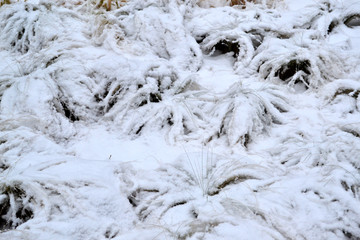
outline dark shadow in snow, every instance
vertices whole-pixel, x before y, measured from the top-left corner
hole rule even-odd
[[[27,203],[32,199],[28,197],[23,189],[16,185],[12,186],[5,185],[1,186],[0,201],[0,231],[14,229],[21,224],[31,219],[34,215],[32,210]]]

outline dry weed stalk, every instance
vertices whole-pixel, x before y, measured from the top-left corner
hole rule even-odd
[[[115,1],[116,6],[119,8],[119,6],[121,6],[127,2],[127,0],[122,0],[118,1]],[[106,8],[108,12],[109,10],[110,12],[111,8],[112,0],[107,0]],[[119,3],[120,1],[120,5]]]
[[[254,0],[231,0],[230,5],[230,6],[241,5],[244,9],[246,6],[246,2],[254,2]]]

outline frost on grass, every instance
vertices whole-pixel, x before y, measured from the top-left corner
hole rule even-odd
[[[210,123],[210,128],[214,132],[210,132],[209,141],[210,141],[217,137],[219,138],[225,134],[229,145],[233,145],[240,144],[246,147],[255,135],[265,133],[272,124],[283,124],[285,119],[281,114],[288,111],[288,104],[285,97],[277,87],[271,85],[259,84],[252,84],[248,83],[248,85],[235,84],[231,89],[224,93],[224,96],[220,97],[210,111],[211,120]]]
[[[324,105],[332,111],[344,114],[350,114],[354,113],[355,114],[359,113],[359,105],[360,82],[348,79],[342,79],[325,86],[323,91],[324,93]]]
[[[0,225],[2,238],[13,239],[243,239],[359,239],[359,191],[360,99],[358,45],[360,5],[357,1],[326,0],[321,2],[271,1],[251,1],[244,8],[228,1],[166,1],[154,0],[112,1],[112,11],[106,11],[104,1],[2,1],[0,16],[0,139]],[[227,90],[222,92],[200,85],[208,80],[207,86],[221,86],[223,80],[232,81]],[[85,159],[82,146],[97,156],[110,156],[105,159]],[[163,137],[168,145],[159,154],[151,152]],[[203,73],[212,68],[211,64],[219,64],[219,78]],[[93,129],[103,128],[112,139],[104,138]],[[215,150],[188,153],[187,148],[197,151],[204,145]]]
[[[51,3],[41,2],[43,4],[19,3],[6,7],[2,8],[3,13],[1,15],[1,37],[2,47],[24,54],[30,51],[38,51],[49,46],[57,37],[55,30],[59,25],[57,24],[61,22],[61,16],[53,12]]]
[[[282,235],[266,227],[261,210],[249,203],[243,203],[239,200],[224,197],[232,188],[248,186],[252,181],[263,180],[266,169],[250,164],[246,164],[240,160],[231,160],[209,153],[189,153],[181,155],[178,163],[164,166],[133,186],[127,198],[135,210],[141,223],[163,230],[159,237],[170,236],[177,239],[184,239],[215,235],[223,240],[221,232],[222,226],[231,226],[235,229],[244,224],[270,239],[278,237]]]
[[[262,78],[274,81],[274,80],[281,81],[293,88],[296,84],[301,88],[305,89],[312,88],[318,88],[326,82],[331,81],[342,76],[341,75],[343,70],[336,64],[333,62],[342,62],[335,52],[328,54],[333,50],[325,48],[319,44],[315,43],[309,39],[308,41],[302,40],[303,36],[288,40],[272,39],[260,46],[258,53],[252,61],[252,65],[259,73]]]

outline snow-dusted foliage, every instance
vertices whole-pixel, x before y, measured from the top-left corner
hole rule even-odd
[[[50,45],[57,42],[58,37],[71,29],[65,24],[69,24],[65,18],[71,13],[64,9],[58,9],[50,2],[41,2],[40,4],[26,3],[20,4],[16,4],[16,8],[12,7],[12,5],[6,5],[2,8],[1,21],[1,48],[21,53],[23,54],[31,51],[32,53],[37,52],[43,49],[49,49]],[[72,17],[76,17],[75,13]]]
[[[219,137],[223,135],[227,135],[228,144],[232,146],[239,143],[242,145],[247,146],[254,136],[263,133],[265,133],[272,123],[281,124],[285,121],[281,113],[288,112],[288,103],[286,102],[286,98],[277,87],[261,83],[255,84],[245,84],[238,83],[231,86],[229,90],[219,97],[210,111],[210,118],[211,120],[209,128],[213,129],[209,138],[208,141],[212,140],[215,136]]]
[[[227,239],[360,239],[360,223],[360,5],[358,1],[323,0],[319,1],[275,0],[237,1],[215,0],[66,0],[52,1],[44,0],[6,1],[0,3],[0,239]]]
[[[1,207],[1,213],[0,211],[1,219],[0,224],[1,230],[13,229],[19,225],[33,217],[33,213],[30,205],[31,197],[25,193],[23,189],[15,183],[12,185],[7,185],[4,183],[0,183],[2,184],[1,189],[0,201]]]
[[[302,85],[304,89],[311,88],[317,88],[326,82],[340,77],[343,70],[340,66],[343,62],[336,52],[327,47],[322,47],[322,41],[314,40],[310,41],[303,40],[304,36],[294,36],[292,40],[272,39],[266,41],[259,47],[258,52],[252,61],[253,66],[252,67],[258,71],[261,77],[265,79],[283,81],[293,88],[295,84]]]

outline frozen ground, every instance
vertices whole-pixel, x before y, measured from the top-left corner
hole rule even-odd
[[[360,239],[360,2],[356,0],[265,0],[248,3],[245,9],[220,0],[143,0],[113,1],[112,10],[108,12],[94,1],[72,0],[2,1],[0,12],[0,239],[38,240],[61,239],[77,240],[200,239],[216,240],[245,239]]]

